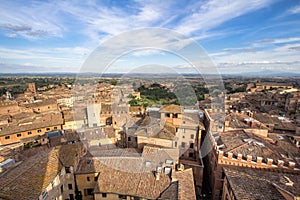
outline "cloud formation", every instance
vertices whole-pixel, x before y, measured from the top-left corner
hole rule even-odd
[[[254,0],[250,1],[238,0],[233,1],[215,0],[193,0],[179,1],[167,0],[163,1],[159,0],[107,1],[95,1],[91,0],[83,1],[29,1],[25,3],[21,1],[7,1],[2,2],[0,9],[0,37],[8,40],[0,44],[1,62],[21,64],[27,63],[40,64],[47,66],[59,66],[68,70],[73,66],[77,69],[92,50],[105,41],[125,31],[148,27],[157,27],[171,29],[206,45],[207,50],[217,63],[228,63],[224,65],[241,66],[242,71],[244,65],[275,65],[291,63],[296,66],[299,59],[300,39],[298,35],[300,26],[299,21],[295,20],[300,12],[300,4],[294,3],[282,10],[281,14],[287,13],[280,18],[265,16],[270,18],[263,23],[264,19],[256,18],[257,13],[263,10],[272,14],[278,12],[273,5],[284,0]],[[189,43],[173,41],[166,42],[163,35],[159,35],[150,43],[161,44],[166,48],[177,49],[183,48]],[[136,52],[132,54],[139,58],[145,56],[158,55],[156,50],[148,50],[143,52]],[[139,40],[147,40],[148,35],[136,35]],[[252,16],[243,21],[238,21],[245,16]],[[128,41],[128,45],[135,45],[134,41]],[[17,42],[12,42],[13,46],[8,42],[13,40]],[[118,45],[116,42],[109,45]],[[271,29],[273,34],[268,34]],[[292,21],[290,17],[296,17]],[[274,20],[283,20],[278,22]]]

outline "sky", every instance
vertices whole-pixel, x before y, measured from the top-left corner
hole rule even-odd
[[[137,29],[148,28],[161,28],[163,33],[154,35],[128,34],[131,38],[124,38],[128,42],[120,45],[129,45],[134,37],[137,42],[147,45],[165,43],[165,37],[172,37],[165,34],[169,29],[198,44],[203,48],[203,54],[207,54],[219,72],[226,74],[243,73],[272,70],[270,71],[300,73],[300,0],[189,0],[185,1],[161,0],[111,1],[107,0],[97,1],[66,1],[62,0],[54,1],[18,1],[2,0],[0,6],[0,73],[27,73],[50,72],[80,72],[89,56],[96,49],[108,43],[112,43],[119,37]],[[112,63],[108,72],[123,73],[145,65],[157,64],[168,66],[182,72],[190,72],[191,64],[172,52],[191,44],[169,38],[168,43],[161,49],[151,49],[147,48],[122,55]]]

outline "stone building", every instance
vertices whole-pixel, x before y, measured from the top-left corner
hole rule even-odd
[[[92,104],[88,104],[87,107],[87,112],[88,126],[91,127],[96,127],[101,125],[100,120],[100,114],[101,108],[101,104],[97,103],[98,104],[94,103]]]
[[[0,129],[0,145],[6,145],[20,142],[21,140],[22,139],[39,135],[44,135],[46,132],[54,130],[62,130],[63,120],[61,113],[51,113],[49,114],[42,114],[20,120],[12,124],[6,126],[2,126]]]
[[[298,199],[300,196],[300,173],[296,173],[292,174],[288,173],[281,173],[264,170],[242,168],[232,167],[223,167],[224,174],[224,178],[222,200],[236,200],[247,199],[251,200],[262,199]]]
[[[184,164],[185,168],[192,168],[194,174],[195,186],[197,194],[201,194],[203,169],[203,165],[200,153],[200,145],[202,134],[203,129],[204,131],[204,126],[201,119],[202,113],[197,110],[188,110],[176,105],[168,105],[161,108],[156,111],[152,109],[150,114],[148,109],[147,115],[139,125],[138,131],[136,131],[137,143],[139,149],[143,148],[144,144],[151,144],[158,145],[171,148],[177,148],[180,153],[180,163]]]
[[[104,154],[100,157],[83,157],[80,162],[76,171],[75,175],[77,186],[83,200],[94,199],[166,199],[163,197],[174,199],[196,199],[192,169],[177,168],[179,156],[177,149],[170,149],[149,145],[151,146],[145,146],[142,155],[134,154],[112,154],[112,152]]]
[[[280,139],[276,139],[276,137],[260,137],[254,134],[246,132],[243,130],[235,130],[223,132],[213,131],[209,125],[211,124],[210,119],[209,112],[205,111],[206,137],[209,138],[207,148],[210,148],[210,152],[204,159],[206,173],[207,177],[203,177],[207,179],[212,191],[212,199],[221,199],[224,179],[223,167],[228,166],[234,166],[261,169],[270,169],[274,171],[289,173],[293,173],[299,170],[298,167],[297,158],[299,154],[299,149],[292,145],[287,138]]]
[[[75,200],[75,191],[74,168],[76,169],[79,158],[83,155],[84,151],[82,144],[78,143],[76,144],[65,145],[49,149],[48,151],[42,151],[37,154],[23,161],[23,162],[11,169],[1,176],[0,181],[0,198],[12,200],[15,199],[22,199],[26,200],[37,199],[41,200],[64,199]]]

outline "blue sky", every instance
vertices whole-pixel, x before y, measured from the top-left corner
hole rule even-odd
[[[104,0],[102,1],[2,1],[0,7],[0,68],[2,73],[13,72],[78,72],[90,53],[104,42],[125,32],[140,28],[153,27],[170,29],[194,40],[201,45],[222,73],[235,73],[268,70],[300,72],[300,0],[245,0],[169,1],[156,0],[150,1],[112,1]],[[187,63],[171,54],[161,51],[146,50],[123,56],[114,63],[110,72],[124,72],[135,67],[153,63],[176,67],[184,72],[189,72],[189,67]]]

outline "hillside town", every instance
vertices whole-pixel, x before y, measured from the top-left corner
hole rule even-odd
[[[35,81],[27,83],[25,90],[17,94],[11,94],[10,90],[5,91],[0,102],[0,199],[54,199],[69,200],[80,199],[84,200],[117,199],[168,199],[172,200],[219,199],[226,200],[259,199],[263,196],[267,199],[300,199],[300,92],[299,81],[276,81],[224,79],[225,92],[216,92],[208,85],[191,77],[190,82],[201,86],[194,87],[200,92],[194,105],[182,105],[173,99],[172,93],[177,84],[171,84],[166,80],[159,84],[153,81],[143,82],[138,86],[124,82],[120,84],[116,81],[89,83],[48,84],[37,88]],[[153,99],[149,92],[157,91],[154,96],[158,97],[162,93],[169,99]],[[211,104],[217,99],[222,99],[223,105]]]

